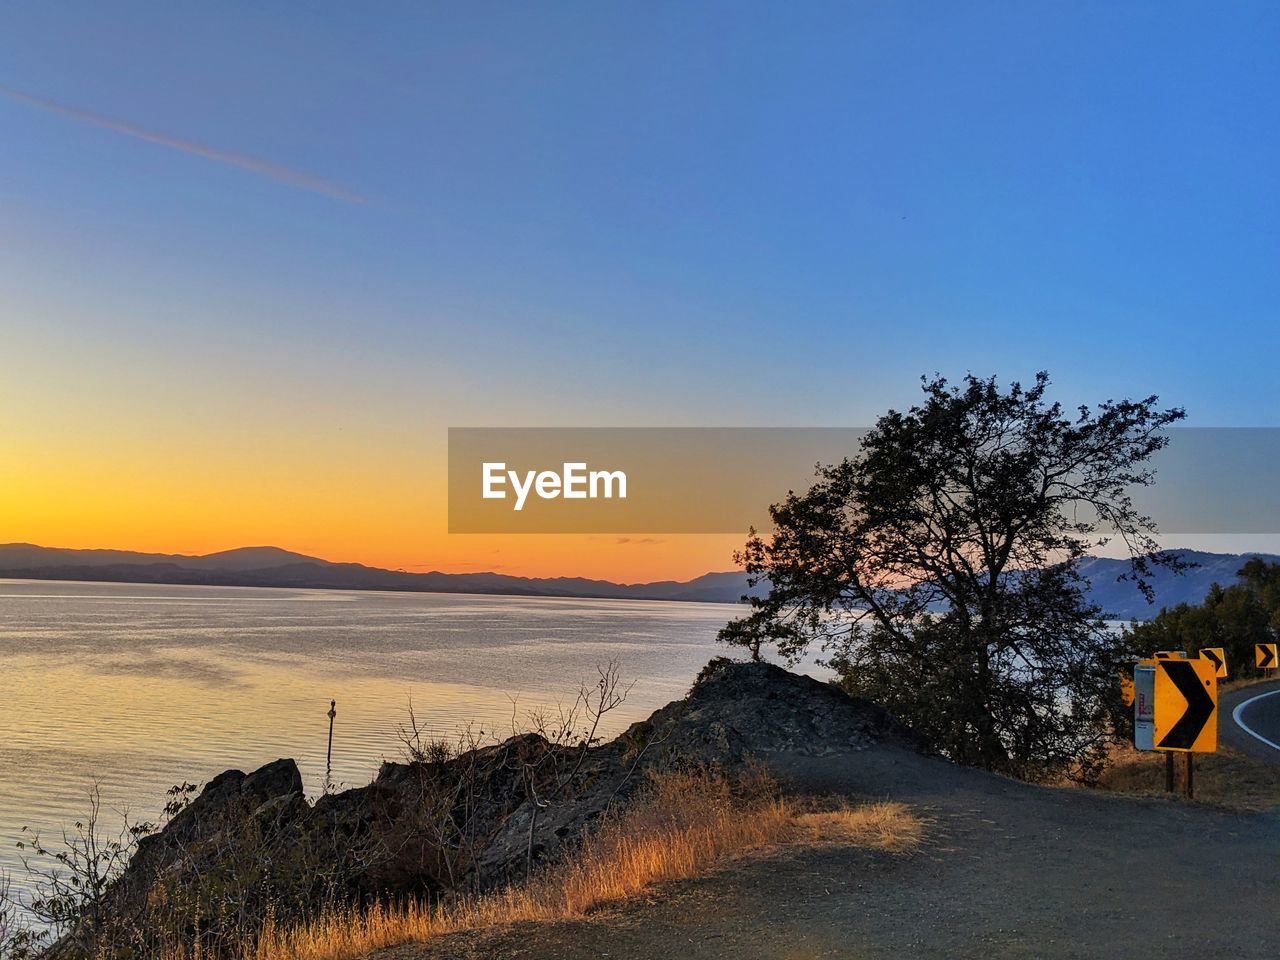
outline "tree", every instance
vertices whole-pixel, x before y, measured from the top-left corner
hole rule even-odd
[[[1260,557],[1253,557],[1245,563],[1238,573],[1243,585],[1252,595],[1270,614],[1270,627],[1273,632],[1280,631],[1280,563],[1269,563]]]
[[[769,594],[751,601],[752,611],[721,630],[720,640],[747,647],[755,658],[770,642],[792,663],[816,644],[849,691],[881,702],[956,761],[1030,778],[1092,771],[1101,755],[1119,704],[1118,674],[1125,657],[1124,641],[1101,622],[1101,611],[1088,602],[1078,562],[1089,551],[1117,538],[1132,560],[1127,577],[1151,599],[1147,578],[1153,565],[1180,566],[1174,555],[1158,553],[1154,522],[1135,508],[1128,490],[1154,482],[1150,458],[1168,443],[1163,428],[1185,417],[1182,409],[1158,410],[1156,396],[1079,407],[1072,415],[1045,399],[1050,377],[1040,372],[1030,388],[969,376],[957,387],[940,377],[923,379],[924,401],[905,413],[889,411],[863,439],[859,457],[820,467],[809,490],[770,507],[774,530],[767,539],[754,531],[737,558],[754,584],[769,581]]]
[[[1254,557],[1237,572],[1241,582],[1224,587],[1215,582],[1200,605],[1182,604],[1163,609],[1152,620],[1125,626],[1127,644],[1138,654],[1148,656],[1159,650],[1184,650],[1192,654],[1203,647],[1222,647],[1225,653],[1230,676],[1237,677],[1261,674],[1255,664],[1254,644],[1261,642],[1274,642],[1280,623],[1280,566]]]

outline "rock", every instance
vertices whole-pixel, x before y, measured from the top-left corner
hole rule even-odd
[[[740,663],[717,657],[702,671],[687,698],[668,705],[623,735],[630,736],[649,726],[646,736],[663,738],[665,750],[708,763],[733,764],[751,757],[761,758],[778,751],[820,756],[864,749],[879,742],[919,751],[924,748],[921,739],[876,704],[847,695],[831,685],[807,676],[794,674],[768,663]]]
[[[255,914],[272,904],[313,902],[321,896],[356,902],[442,895],[452,889],[486,889],[523,876],[530,867],[556,858],[612,808],[628,803],[652,771],[688,762],[730,768],[778,753],[833,755],[866,749],[880,742],[919,750],[919,739],[875,704],[849,697],[827,684],[762,663],[738,663],[719,658],[706,666],[686,698],[667,705],[611,741],[596,745],[555,745],[531,733],[450,758],[414,763],[385,763],[370,785],[305,801],[297,764],[283,758],[250,773],[230,770],[212,779],[194,801],[157,834],[145,839],[117,886],[114,909],[142,928],[154,903],[191,913],[190,922],[217,915],[217,897],[233,897],[239,911]]]
[[[264,800],[295,793],[302,793],[303,787],[302,778],[295,762],[291,759],[279,759],[260,768],[243,779],[240,788],[241,795],[252,797],[260,797]]]
[[[922,752],[922,740],[876,704],[846,695],[831,685],[764,663],[741,663],[718,657],[705,667],[687,697],[663,707],[610,742],[589,750],[573,783],[567,784],[559,801],[535,812],[527,801],[514,811],[477,859],[473,877],[484,888],[520,876],[533,864],[554,858],[565,843],[574,841],[615,802],[624,802],[641,786],[648,771],[688,762],[731,768],[784,751],[821,756],[852,752],[882,743]]]

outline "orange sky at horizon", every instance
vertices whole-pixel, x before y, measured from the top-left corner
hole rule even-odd
[[[316,535],[296,541],[247,537],[241,541],[212,536],[169,535],[122,537],[111,540],[86,539],[65,534],[33,535],[6,518],[0,536],[0,543],[28,543],[63,549],[108,549],[180,555],[201,555],[248,546],[271,546],[335,562],[353,562],[375,567],[412,572],[476,573],[489,572],[525,577],[580,577],[624,583],[643,583],[664,580],[686,581],[707,573],[737,569],[731,558],[746,537],[707,535],[446,535],[445,546],[396,555]]]
[[[708,572],[734,569],[732,556],[746,535],[647,535],[448,534],[443,465],[399,452],[347,449],[347,455],[331,458],[323,474],[309,466],[322,460],[286,443],[247,449],[183,450],[181,443],[168,446],[166,458],[125,444],[81,438],[73,452],[51,440],[44,447],[31,437],[22,446],[22,458],[5,457],[0,469],[0,542],[28,542],[54,548],[100,548],[193,555],[247,546],[271,545],[324,559],[416,572],[493,572],[530,577],[577,576],[623,582],[689,579]]]
[[[480,418],[459,408],[414,399],[407,384],[392,385],[384,375],[380,390],[356,390],[351,364],[316,364],[307,378],[280,376],[280,353],[264,349],[237,360],[211,348],[178,365],[137,342],[82,338],[64,340],[56,353],[40,346],[30,325],[9,338],[9,373],[0,386],[0,542],[28,542],[51,547],[117,549],[198,555],[245,546],[270,545],[326,559],[409,571],[494,572],[523,576],[579,576],[625,582],[689,579],[707,572],[730,570],[744,535],[449,535],[447,519],[447,421]]]

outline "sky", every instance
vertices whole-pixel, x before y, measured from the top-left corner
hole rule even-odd
[[[448,536],[445,526],[445,437],[448,426],[860,426],[915,399],[921,373],[1026,379],[1047,368],[1067,404],[1157,393],[1199,426],[1278,426],[1280,331],[1280,8],[1267,3],[714,3],[96,4],[55,2],[0,5],[0,541],[197,553],[265,542],[325,557],[399,568],[656,579],[730,568],[737,537]]]

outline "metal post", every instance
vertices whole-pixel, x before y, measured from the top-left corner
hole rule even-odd
[[[1191,752],[1186,752],[1186,798],[1190,800],[1194,798],[1194,754]]]
[[[1175,789],[1174,757],[1172,752],[1165,751],[1166,763],[1166,792],[1173,793]]]
[[[330,710],[328,711],[329,723],[328,745],[326,763],[326,778],[325,782],[326,790],[330,788],[332,784],[331,777],[331,767],[333,734],[334,720],[336,716],[336,700],[331,700]]]

